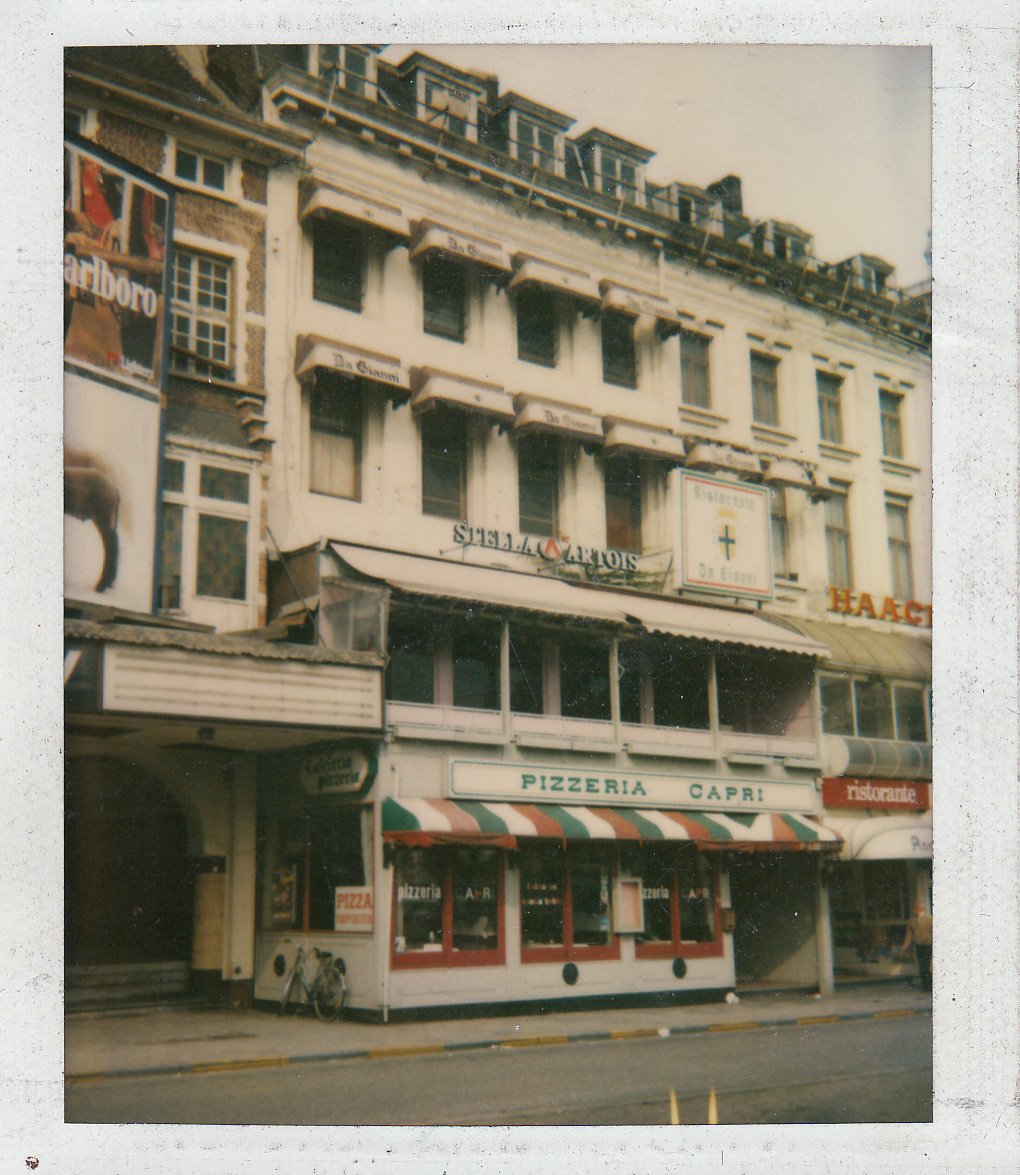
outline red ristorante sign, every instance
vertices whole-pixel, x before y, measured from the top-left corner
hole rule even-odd
[[[927,810],[931,807],[930,798],[930,784],[926,782],[910,782],[891,780],[876,780],[847,777],[823,777],[823,804],[828,808],[869,808]]]

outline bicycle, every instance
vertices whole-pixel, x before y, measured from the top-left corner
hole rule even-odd
[[[292,939],[283,940],[296,947],[297,953],[294,963],[285,981],[280,1001],[279,1015],[283,1015],[298,982],[304,990],[304,1003],[311,1003],[318,1017],[324,1021],[338,1020],[346,999],[345,965],[342,959],[334,959],[333,955],[314,946],[303,947]],[[310,983],[307,977],[307,961],[312,955],[318,964]]]

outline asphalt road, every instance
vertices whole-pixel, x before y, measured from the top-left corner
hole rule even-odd
[[[671,1089],[676,1094],[680,1123],[706,1124],[710,1090],[715,1090],[719,1124],[932,1121],[932,1024],[930,1014],[894,1019],[734,1031],[711,1031],[691,1036],[458,1052],[403,1058],[364,1059],[197,1075],[110,1080],[67,1086],[64,1117],[70,1122],[115,1122],[213,1124],[480,1125],[584,1125],[669,1124]]]

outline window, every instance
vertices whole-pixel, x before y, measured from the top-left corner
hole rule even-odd
[[[232,377],[232,362],[231,357],[232,273],[230,261],[175,248],[172,252],[171,311],[171,343],[173,366],[175,370],[228,379]]]
[[[784,487],[770,486],[769,492],[771,519],[771,550],[773,575],[782,578],[790,577],[788,544],[789,534],[786,493]]]
[[[828,734],[918,742],[930,742],[927,689],[922,686],[890,683],[880,678],[854,679],[849,677],[821,676],[820,681],[823,731]]]
[[[680,335],[681,375],[681,398],[684,405],[705,409],[710,408],[711,404],[709,372],[709,352],[711,339],[705,336],[682,331]]]
[[[347,92],[363,97],[369,96],[369,84],[375,81],[374,58],[370,53],[361,47],[340,45],[320,45],[318,48],[319,76],[332,76],[331,70],[338,70],[339,83]]]
[[[811,737],[811,697],[813,686],[813,672],[797,658],[748,648],[741,650],[725,648],[715,654],[718,721],[722,731],[780,737]]]
[[[638,457],[612,457],[604,459],[604,473],[606,520],[606,544],[608,548],[638,552],[642,551],[642,515],[641,464]]]
[[[896,685],[893,690],[895,717],[896,737],[903,741],[924,742],[929,741],[925,692],[924,688]]]
[[[443,256],[430,255],[422,263],[422,277],[424,320],[424,332],[463,342],[466,328],[466,280],[463,266]]]
[[[854,680],[853,686],[857,731],[857,735],[862,738],[891,739],[895,738],[891,688],[888,682],[877,678],[869,678],[864,680]]]
[[[174,166],[174,178],[214,191],[225,192],[227,177],[227,163],[223,160],[203,154],[195,150],[177,145],[175,149]]]
[[[558,510],[560,467],[559,443],[556,438],[536,435],[519,439],[517,448],[518,462],[519,528],[521,533],[545,536],[556,536],[558,532]]]
[[[357,501],[361,499],[361,465],[363,398],[358,380],[335,373],[318,371],[310,395],[310,446],[309,487],[311,491]]]
[[[530,167],[536,167],[551,173],[556,173],[555,137],[553,132],[517,115],[516,119],[517,137],[517,159]]]
[[[463,521],[466,514],[467,436],[466,415],[453,410],[436,407],[421,416],[422,474],[422,512],[427,515]]]
[[[620,642],[618,656],[618,668],[621,720],[625,723],[638,724],[643,722],[668,727],[691,729],[708,729],[710,724],[708,701],[708,658],[679,642],[662,641],[648,645],[637,642]]]
[[[559,646],[560,691],[560,713],[565,717],[602,721],[609,721],[611,717],[609,658],[609,646],[598,639],[578,635],[562,637]]]
[[[822,728],[825,733],[853,736],[856,731],[851,679],[841,677],[824,677],[820,677],[820,685]]]
[[[456,626],[449,638],[449,644],[452,660],[452,704],[456,707],[489,710],[500,710],[500,628],[496,624],[470,620]]]
[[[313,298],[328,303],[358,312],[362,310],[364,261],[363,250],[363,235],[357,227],[335,218],[317,217],[314,221],[312,231],[313,265]]]
[[[398,848],[394,865],[393,937],[391,963],[395,969],[429,966],[500,965],[504,962],[503,873],[501,857],[496,849],[459,847]]]
[[[852,588],[852,573],[848,508],[848,493],[845,487],[834,494],[825,501],[825,525],[829,584],[835,587]]]
[[[473,94],[467,90],[426,79],[424,89],[424,121],[436,125],[453,134],[474,139],[475,126],[472,117]]]
[[[909,538],[908,505],[907,500],[887,498],[885,505],[887,524],[891,582],[893,597],[904,600],[911,599],[913,595],[911,547]]]
[[[161,558],[158,605],[166,610],[187,607],[193,597],[243,601],[248,597],[250,498],[251,468],[230,467],[201,460],[167,456],[163,461]]]
[[[601,315],[601,329],[603,382],[632,389],[637,387],[637,369],[633,319],[618,312],[608,311]]]
[[[637,957],[667,957],[674,956],[699,957],[721,955],[723,950],[717,901],[716,869],[704,855],[685,849],[671,852],[648,848],[638,853],[627,864],[627,870],[640,877],[645,929],[635,939]]]
[[[600,153],[601,167],[601,192],[610,198],[621,198],[630,203],[638,204],[637,171],[634,165],[607,154],[603,148]]]
[[[619,958],[619,944],[612,930],[611,890],[613,869],[608,851],[600,847],[573,846],[566,852],[560,847],[526,844],[520,854],[521,920],[521,958],[524,963],[568,959]]]
[[[775,427],[779,426],[778,377],[779,360],[752,351],[750,358],[752,404],[752,419],[754,423]]]
[[[843,444],[843,433],[840,398],[843,381],[840,377],[827,372],[817,371],[816,378],[821,440],[838,445]]]
[[[557,362],[558,325],[556,303],[552,294],[545,290],[533,288],[522,288],[516,296],[518,356],[521,360],[549,367],[555,367]]]
[[[903,439],[901,413],[902,397],[882,389],[879,393],[879,401],[882,436],[882,450],[885,457],[899,459],[903,457]]]
[[[435,664],[437,644],[433,626],[423,617],[413,618],[395,614],[390,617],[387,638],[389,660],[386,673],[386,699],[391,701],[425,705],[434,705],[435,689]]]
[[[510,684],[510,710],[516,713],[539,714],[544,713],[544,692],[543,685],[546,641],[540,635],[512,625],[509,634]]]

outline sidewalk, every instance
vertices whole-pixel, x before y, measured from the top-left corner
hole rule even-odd
[[[368,1059],[491,1047],[522,1047],[651,1036],[673,1036],[706,1031],[734,1031],[781,1025],[807,1025],[842,1020],[931,1014],[932,994],[900,983],[839,988],[831,998],[788,992],[758,992],[741,995],[740,1002],[673,1007],[551,1013],[546,1015],[388,1024],[324,1023],[304,1014],[281,1017],[268,1011],[199,1010],[176,1007],[139,1010],[118,1015],[74,1016],[65,1021],[65,1072],[68,1079],[81,1081],[130,1076],[205,1072],[357,1058]]]

